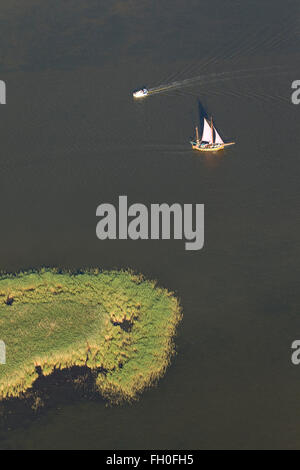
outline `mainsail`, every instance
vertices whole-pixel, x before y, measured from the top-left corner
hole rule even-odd
[[[205,118],[204,119],[204,124],[202,137],[202,141],[210,143],[212,143],[212,132],[211,127]]]
[[[193,149],[205,152],[214,152],[225,149],[224,148],[234,144],[234,142],[225,143],[214,126],[212,117],[209,122],[206,118],[203,117],[203,127],[201,139],[199,139],[199,134],[198,127],[196,127],[196,140],[191,141],[192,147]]]
[[[218,144],[222,144],[224,143],[222,139],[218,133],[215,127],[214,126],[215,138],[215,143]]]

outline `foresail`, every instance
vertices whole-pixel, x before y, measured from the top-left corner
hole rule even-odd
[[[203,128],[202,141],[210,143],[212,143],[212,133],[211,128],[209,124],[205,118],[204,119],[204,124]]]
[[[215,138],[215,143],[219,144],[223,144],[224,143],[222,139],[215,128],[214,126]]]

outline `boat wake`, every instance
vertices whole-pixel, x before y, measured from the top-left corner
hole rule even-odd
[[[278,65],[267,67],[237,70],[234,69],[238,60],[245,57],[249,58],[254,57],[258,52],[260,56],[274,54],[274,60],[278,61],[278,53],[289,45],[295,45],[299,40],[299,18],[293,15],[289,10],[286,15],[282,17],[282,20],[278,26],[271,23],[267,26],[264,24],[259,27],[251,28],[245,32],[243,37],[232,36],[229,40],[210,49],[210,53],[201,58],[197,58],[182,69],[175,72],[161,80],[157,85],[149,89],[149,95],[172,92],[177,93],[188,93],[191,91],[185,91],[186,88],[196,86],[204,86],[228,80],[253,78],[282,73],[288,73],[284,66]],[[216,73],[201,74],[198,72],[214,67],[219,66],[224,63],[231,64],[232,69],[228,71]]]
[[[280,66],[271,66],[269,67],[258,68],[250,69],[244,69],[233,71],[231,71],[201,75],[187,79],[179,80],[169,83],[162,84],[152,88],[148,89],[148,95],[161,93],[168,92],[174,90],[179,90],[188,87],[196,85],[203,85],[221,82],[223,81],[237,79],[256,78],[258,74],[266,76],[267,75],[272,75],[280,73],[287,73],[287,71]]]

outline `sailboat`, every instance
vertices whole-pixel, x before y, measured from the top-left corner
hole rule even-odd
[[[224,142],[214,126],[212,118],[211,117],[210,124],[205,117],[204,122],[202,136],[200,140],[199,135],[199,131],[196,125],[196,140],[189,142],[192,144],[192,148],[196,150],[210,152],[215,152],[223,149],[228,146],[236,144],[235,142],[225,143]]]

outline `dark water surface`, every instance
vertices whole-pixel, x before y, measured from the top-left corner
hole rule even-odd
[[[108,408],[102,400],[76,400],[50,407],[29,419],[17,415],[17,424],[1,433],[1,448],[187,449],[192,448],[300,448],[300,369],[290,364],[290,345],[300,334],[299,299],[299,145],[300,106],[291,105],[291,82],[299,78],[299,2],[271,0],[216,0],[110,1],[76,0],[66,2],[29,0],[20,2],[6,0],[0,6],[1,33],[0,79],[7,81],[7,106],[0,106],[1,170],[1,269],[13,271],[48,265],[75,269],[84,266],[131,267],[175,291],[182,301],[184,316],[177,338],[178,354],[158,387],[145,392],[137,404]],[[126,194],[130,203],[205,203],[205,248],[198,252],[186,252],[182,241],[98,241],[95,235],[96,207],[103,202],[116,203],[119,195]],[[238,143],[220,156],[205,156],[192,152],[188,143],[202,106],[214,119],[223,136]],[[133,102],[130,92],[135,88],[225,71],[191,86],[152,96],[141,102]],[[236,71],[250,69],[240,79]]]

